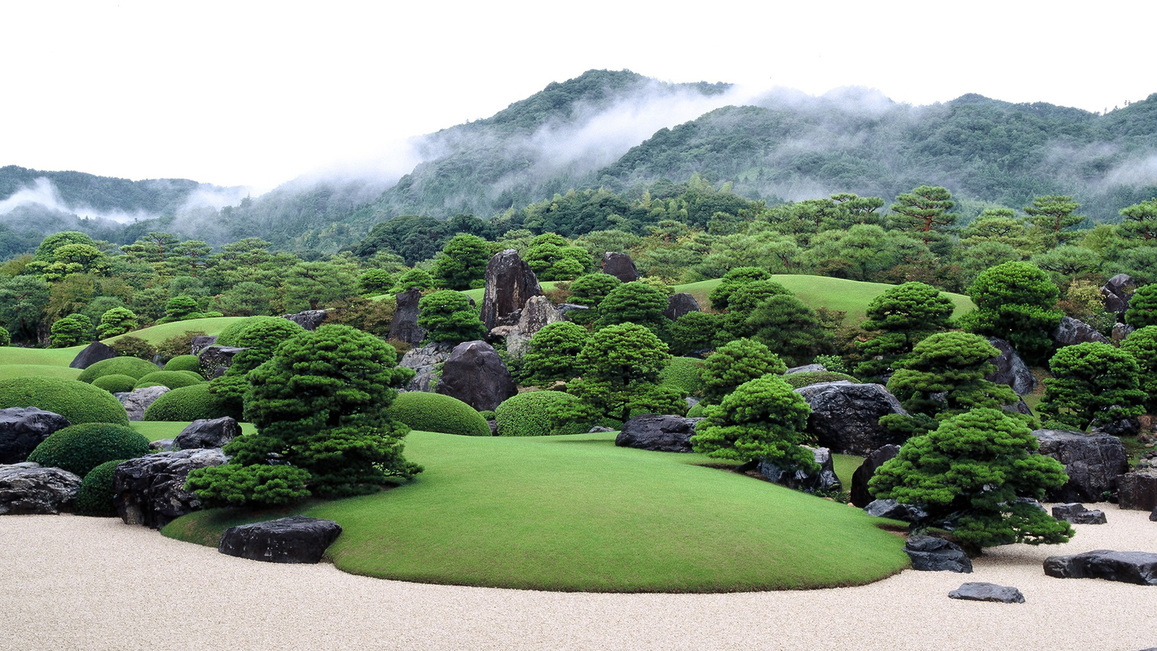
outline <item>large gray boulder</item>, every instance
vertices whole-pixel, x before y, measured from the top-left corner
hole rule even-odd
[[[807,431],[815,436],[819,445],[828,448],[837,453],[865,455],[886,444],[903,442],[898,437],[879,424],[879,419],[886,414],[907,414],[900,403],[882,384],[856,384],[844,381],[815,384],[795,389],[808,403],[812,411],[808,418]]]
[[[1119,320],[1123,318],[1129,306],[1129,302],[1136,289],[1136,284],[1128,274],[1116,274],[1100,289],[1105,311],[1116,314]]]
[[[869,505],[874,499],[868,489],[868,482],[880,466],[897,455],[900,450],[900,446],[895,444],[888,444],[874,450],[866,456],[865,460],[856,470],[853,474],[850,490],[850,502],[861,509]]]
[[[1122,552],[1107,550],[1096,550],[1074,555],[1048,557],[1043,564],[1044,573],[1049,576],[1059,578],[1095,578],[1144,585],[1157,585],[1157,554],[1145,552]]]
[[[109,346],[98,341],[94,341],[79,352],[69,365],[70,368],[85,369],[97,362],[116,357],[117,355],[115,350]]]
[[[415,346],[419,345],[426,337],[427,333],[424,329],[418,326],[417,322],[420,311],[418,305],[422,293],[417,289],[411,289],[396,295],[396,309],[391,321],[390,331],[387,337],[391,340],[396,340],[405,342]]]
[[[412,349],[403,355],[397,365],[415,370],[415,376],[403,387],[407,391],[416,391],[431,392],[436,378],[436,372],[449,356],[454,346],[445,342],[434,342],[418,348]]]
[[[912,562],[913,569],[921,571],[948,571],[960,573],[971,573],[973,569],[971,561],[960,547],[944,539],[922,535],[911,535],[903,549],[909,556]]]
[[[219,375],[219,371],[226,369],[232,364],[233,357],[239,352],[246,350],[244,347],[237,347],[221,346],[214,344],[204,348],[198,355],[202,368],[214,370],[212,374],[215,377]]]
[[[81,483],[81,477],[59,468],[42,467],[35,463],[25,462],[11,465],[0,465],[0,515],[43,514],[56,514],[62,511],[70,510],[74,503]]]
[[[517,386],[505,364],[491,345],[483,341],[477,340],[460,343],[454,348],[442,366],[442,375],[435,388],[436,393],[452,396],[480,411],[493,410],[504,401],[517,393]]]
[[[526,338],[531,337],[542,328],[551,323],[562,321],[562,315],[554,306],[546,296],[532,296],[527,300],[522,309],[517,325],[517,330]]]
[[[342,528],[336,522],[297,515],[275,520],[237,526],[227,529],[220,539],[218,549],[220,553],[259,561],[281,563],[318,563],[322,558],[325,551],[341,534]]]
[[[1037,430],[1033,432],[1040,445],[1040,453],[1058,460],[1064,465],[1070,480],[1062,486],[1046,492],[1046,500],[1053,502],[1094,502],[1103,501],[1117,488],[1117,477],[1128,469],[1126,452],[1121,440],[1114,436],[1090,434],[1076,431],[1054,430]]]
[[[174,443],[177,449],[222,448],[236,437],[241,435],[241,429],[236,420],[231,417],[226,416],[215,419],[198,419],[193,421],[180,432],[175,438]]]
[[[995,383],[1008,385],[1020,396],[1026,395],[1032,392],[1037,385],[1037,381],[1027,366],[1008,341],[997,338],[988,338],[989,343],[1000,351],[1000,355],[988,361],[996,366],[996,370],[984,378]]]
[[[170,391],[167,386],[155,385],[134,390],[130,392],[120,392],[112,394],[121,402],[125,409],[130,421],[141,421],[147,408],[161,396]]]
[[[191,354],[197,356],[207,348],[210,346],[215,345],[217,339],[216,335],[204,335],[193,337],[191,341]]]
[[[802,446],[812,452],[814,460],[819,466],[818,470],[814,472],[799,470],[789,471],[767,460],[763,460],[758,463],[757,469],[769,481],[796,490],[807,492],[826,491],[838,491],[842,487],[834,471],[833,459],[828,448],[811,448],[807,446]]]
[[[305,330],[314,330],[325,322],[329,315],[329,310],[307,310],[293,314],[286,314],[282,317],[301,325]]]
[[[542,295],[542,291],[535,274],[526,262],[522,260],[515,249],[507,249],[493,256],[487,266],[485,274],[485,286],[481,314],[481,319],[487,331],[499,325],[515,325],[518,317],[510,316],[520,310],[532,296]]]
[[[1111,344],[1110,340],[1091,326],[1079,320],[1065,315],[1058,326],[1052,333],[1052,337],[1058,348],[1088,342],[1094,342]]]
[[[1076,524],[1105,524],[1107,520],[1103,511],[1099,510],[1089,510],[1083,504],[1077,503],[1058,504],[1052,507],[1052,514],[1054,518]]]
[[[695,435],[695,425],[700,420],[671,415],[642,415],[629,419],[623,426],[615,441],[616,446],[637,448],[647,450],[671,452],[692,452],[691,436]]]
[[[202,503],[196,495],[183,489],[188,475],[193,469],[222,465],[228,460],[221,450],[216,448],[162,452],[126,461],[118,465],[114,473],[113,500],[119,516],[127,524],[139,524],[156,529],[160,529],[176,518],[202,508]]]
[[[1002,586],[985,582],[966,582],[957,589],[949,592],[949,597],[955,599],[1007,603],[1025,603],[1024,594],[1018,589],[1010,586]]]
[[[684,315],[691,312],[700,312],[701,308],[695,299],[690,293],[680,292],[671,295],[668,299],[668,306],[662,313],[667,319],[675,320]]]
[[[629,254],[613,252],[605,252],[602,267],[602,272],[616,277],[624,283],[631,282],[638,280],[638,274],[636,266]]]
[[[44,440],[54,432],[70,425],[69,421],[62,415],[32,407],[13,407],[0,410],[0,465],[14,464],[24,462],[29,454]]]
[[[1121,509],[1152,511],[1157,508],[1157,469],[1147,468],[1124,474],[1117,477],[1118,503]]]
[[[912,523],[922,522],[928,519],[928,513],[918,506],[901,503],[891,499],[878,499],[871,502],[863,508],[866,513],[871,516],[892,519]]]

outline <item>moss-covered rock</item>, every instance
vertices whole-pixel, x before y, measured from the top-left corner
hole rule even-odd
[[[129,376],[139,380],[141,377],[159,370],[157,366],[151,362],[135,357],[122,356],[99,361],[83,370],[77,378],[78,381],[90,383],[101,376],[117,374]]]
[[[474,436],[490,436],[491,432],[488,424],[479,412],[466,403],[453,397],[440,394],[421,392],[406,392],[398,395],[387,410],[389,418],[404,423],[414,430],[439,432],[452,434]]]
[[[174,389],[195,385],[206,382],[203,377],[189,371],[166,371],[162,370],[150,373],[138,379],[134,387],[139,389],[150,386],[163,386]]]
[[[113,374],[99,377],[94,380],[91,385],[105,390],[111,393],[131,392],[138,381],[131,376],[120,374]]]
[[[125,459],[117,459],[104,462],[94,468],[84,476],[78,492],[75,507],[76,514],[85,516],[100,517],[116,517],[117,513],[113,499],[113,482],[116,466]]]
[[[223,400],[215,394],[211,393],[208,382],[205,382],[175,389],[161,396],[146,409],[142,420],[149,421],[190,421],[198,419],[212,419],[230,415],[230,410]]]
[[[575,396],[559,391],[535,391],[515,395],[505,401],[495,410],[496,416],[497,436],[545,436],[583,433],[590,429],[591,423],[588,415],[581,401]]]
[[[35,376],[0,380],[0,408],[32,406],[63,415],[73,424],[97,422],[129,425],[128,417],[123,406],[111,393],[87,383],[74,380]]]
[[[126,459],[140,457],[150,452],[148,439],[128,426],[105,423],[84,423],[63,428],[55,432],[43,441],[29,454],[28,461],[48,467],[58,467],[83,477],[100,464],[116,459]]]

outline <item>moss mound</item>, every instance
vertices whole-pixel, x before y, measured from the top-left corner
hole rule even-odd
[[[198,375],[189,371],[166,371],[162,370],[150,373],[138,379],[134,387],[138,389],[150,386],[155,386],[159,385],[174,389],[190,386],[197,384],[204,383],[205,379]]]
[[[111,393],[131,392],[138,381],[131,376],[120,374],[113,374],[99,377],[94,380],[91,385],[105,390]]]
[[[162,395],[147,408],[142,419],[146,421],[190,421],[198,419],[213,419],[231,414],[227,404],[215,394],[211,393],[207,382],[201,383],[174,389]]]
[[[194,355],[189,354],[187,355],[181,355],[171,358],[165,365],[163,370],[168,371],[188,371],[200,374],[201,368],[200,359]]]
[[[155,364],[139,358],[123,356],[104,360],[95,363],[83,370],[77,379],[82,382],[90,383],[101,376],[117,374],[129,376],[139,380],[143,376],[159,370]]]
[[[856,383],[861,382],[853,376],[842,373],[827,371],[813,371],[809,372],[800,372],[779,376],[793,388],[798,388],[824,382],[845,381]]]
[[[515,395],[500,404],[495,411],[498,436],[546,436],[584,433],[590,429],[590,423],[584,418],[580,400],[574,396],[560,391],[536,391]]]
[[[114,517],[118,516],[113,500],[113,482],[116,466],[125,459],[117,459],[104,462],[94,468],[84,476],[76,498],[75,511],[78,515],[97,517]]]
[[[43,466],[58,467],[83,477],[100,464],[118,459],[123,460],[142,456],[150,452],[148,439],[128,426],[103,423],[84,423],[59,429],[43,441],[29,454],[28,461],[38,463]]]
[[[689,395],[700,395],[703,389],[702,374],[705,360],[686,357],[673,357],[660,373],[659,378],[661,384],[673,387]]]
[[[33,376],[0,380],[0,408],[33,406],[65,416],[73,424],[96,422],[129,425],[128,417],[123,406],[111,393],[87,383],[75,380]]]
[[[406,392],[398,395],[387,411],[389,418],[404,423],[414,430],[427,431],[469,436],[491,436],[491,432],[488,424],[481,414],[464,402],[450,396],[423,392]]]

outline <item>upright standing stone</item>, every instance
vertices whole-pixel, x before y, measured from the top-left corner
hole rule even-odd
[[[72,361],[69,366],[70,368],[85,369],[99,361],[116,357],[116,351],[112,348],[96,340],[83,349]]]
[[[1117,486],[1118,477],[1128,469],[1127,455],[1123,443],[1116,437],[1103,434],[1097,435],[1074,431],[1054,430],[1036,430],[1032,433],[1039,440],[1041,454],[1056,459],[1064,464],[1069,480],[1061,487],[1047,490],[1046,500],[1056,502],[1102,502]]]
[[[868,489],[868,483],[878,468],[887,461],[897,456],[900,450],[900,446],[895,444],[888,444],[874,450],[869,454],[853,474],[850,492],[850,501],[857,507],[864,508],[874,500]]]
[[[517,318],[511,318],[512,314],[521,310],[530,297],[543,294],[535,274],[526,262],[522,260],[515,249],[507,249],[492,257],[486,268],[484,296],[481,311],[481,318],[487,331],[501,325],[515,325]]]
[[[562,321],[562,315],[545,296],[533,296],[527,300],[522,309],[516,329],[524,336],[528,338],[533,336],[536,332],[551,323]]]
[[[1116,274],[1100,289],[1105,311],[1116,314],[1118,319],[1122,319],[1129,306],[1129,302],[1136,289],[1136,284],[1128,274]]]
[[[1009,342],[998,338],[988,338],[989,343],[999,351],[1000,355],[988,361],[996,366],[996,370],[985,378],[991,382],[1009,385],[1019,397],[1031,393],[1037,384],[1037,380]]]
[[[426,331],[418,326],[419,309],[418,304],[421,297],[420,291],[415,288],[396,295],[396,310],[392,319],[388,339],[402,341],[415,346],[419,345],[426,337]]]
[[[436,393],[447,395],[459,399],[480,411],[494,410],[505,400],[517,393],[517,387],[509,371],[495,350],[484,341],[477,340],[460,343],[453,349],[443,365],[442,375],[435,388]]]
[[[619,278],[624,283],[638,280],[638,273],[635,264],[630,256],[624,253],[610,252],[605,252],[602,268],[602,272]]]
[[[680,317],[688,313],[701,311],[700,307],[694,297],[688,293],[681,292],[671,295],[668,299],[668,305],[662,314],[666,317],[672,320],[676,320]]]

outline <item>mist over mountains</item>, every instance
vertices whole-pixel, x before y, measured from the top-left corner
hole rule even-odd
[[[265,238],[279,248],[331,252],[358,240],[375,223],[403,215],[451,216],[465,213],[487,218],[575,189],[602,188],[627,194],[664,179],[678,184],[696,175],[746,198],[778,203],[848,192],[891,199],[920,184],[944,185],[959,199],[1021,208],[1040,194],[1071,194],[1083,205],[1082,212],[1097,220],[1114,221],[1120,208],[1157,195],[1157,95],[1103,115],[1046,104],[1010,104],[970,94],[943,104],[917,107],[893,102],[872,90],[844,89],[816,97],[785,90],[762,92],[726,84],[668,84],[628,72],[590,71],[572,80],[554,84],[492,116],[414,139],[396,152],[383,152],[378,164],[303,177],[255,198],[244,188],[222,188],[187,180],[128,181],[73,172],[40,172],[13,166],[0,168],[0,257],[30,250],[47,233],[74,228],[116,243],[125,243],[150,230],[165,230],[217,244],[250,236]]]

